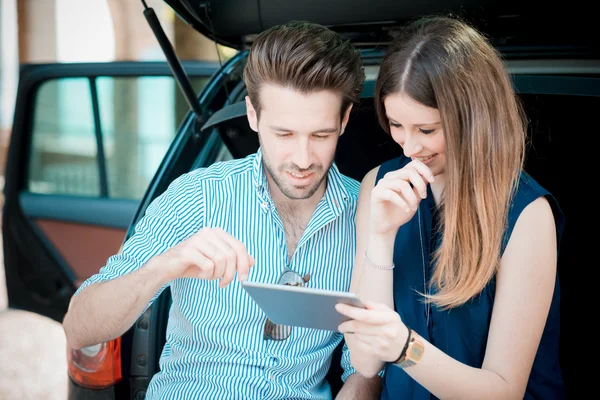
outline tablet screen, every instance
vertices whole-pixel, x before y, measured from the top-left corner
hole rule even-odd
[[[341,323],[349,319],[335,310],[335,306],[338,302],[364,308],[364,304],[354,293],[277,284],[270,284],[251,282],[246,281],[241,284],[244,288],[271,321],[277,324],[335,331]]]

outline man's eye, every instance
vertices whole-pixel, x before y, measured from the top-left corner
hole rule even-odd
[[[434,132],[436,130],[432,129],[427,130],[425,129],[419,129],[421,133],[426,134],[430,134]]]
[[[282,138],[291,136],[291,133],[287,132],[289,133],[276,133],[277,138],[278,137],[281,137]]]
[[[330,136],[326,135],[315,135],[313,136],[317,139],[323,140],[328,138]]]

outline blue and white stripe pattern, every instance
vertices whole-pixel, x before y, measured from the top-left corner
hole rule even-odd
[[[328,174],[328,186],[291,259],[288,258],[283,225],[270,196],[260,151],[243,159],[219,163],[182,175],[148,207],[146,214],[138,223],[134,235],[125,243],[121,253],[110,258],[99,273],[86,280],[77,293],[89,284],[115,278],[140,268],[150,258],[161,253],[205,227],[220,227],[243,242],[256,261],[249,275],[249,281],[275,283],[286,267],[302,275],[311,274],[307,287],[345,291],[349,289],[355,253],[355,218],[359,187],[358,182],[341,174],[334,163]],[[236,279],[226,288],[220,288],[217,281],[180,278],[170,283],[173,301],[170,311],[166,343],[160,361],[161,370],[150,382],[146,399],[331,399],[329,384],[324,380],[330,365],[332,352],[342,339],[341,333],[293,327],[290,337],[283,341],[263,340],[263,329],[266,316],[247,294]],[[354,371],[350,365],[348,351],[343,352],[344,381]]]

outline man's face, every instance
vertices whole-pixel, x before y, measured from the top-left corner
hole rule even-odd
[[[293,89],[271,84],[263,84],[260,90],[260,117],[259,119],[248,97],[246,98],[247,112],[251,128],[258,132],[265,167],[271,190],[277,190],[290,199],[307,199],[313,196],[320,188],[324,188],[327,173],[334,160],[338,139],[345,128],[348,119],[350,108],[346,112],[342,121],[340,115],[342,96],[330,91],[322,91],[303,94]]]

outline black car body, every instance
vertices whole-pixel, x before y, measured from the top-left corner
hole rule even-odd
[[[171,59],[169,63],[121,63],[23,66],[7,165],[3,225],[6,276],[10,306],[39,313],[61,322],[76,287],[106,260],[130,234],[149,204],[179,175],[222,159],[240,158],[258,150],[257,136],[250,130],[245,116],[243,70],[249,44],[257,33],[282,21],[309,20],[330,26],[361,47],[367,75],[359,107],[355,107],[345,134],[341,137],[336,160],[341,172],[360,181],[367,171],[402,151],[383,131],[376,120],[372,97],[377,68],[394,29],[420,15],[451,12],[471,21],[490,37],[507,62],[516,89],[524,103],[530,123],[526,170],[558,199],[567,219],[558,265],[562,293],[561,358],[568,396],[590,383],[576,368],[585,355],[577,351],[582,328],[575,319],[579,291],[586,272],[582,267],[593,263],[585,226],[591,220],[588,209],[580,204],[586,189],[575,182],[577,177],[595,174],[590,162],[594,157],[591,139],[595,114],[600,108],[600,63],[597,34],[593,33],[592,13],[574,2],[565,10],[526,2],[439,1],[431,3],[408,1],[310,0],[299,2],[291,0],[229,1],[165,0],[177,14],[202,34],[241,51],[224,65],[188,62],[181,65]],[[35,133],[34,118],[37,94],[44,82],[69,76],[88,79],[94,99],[94,81],[100,77],[176,76],[184,91],[191,89],[181,71],[192,77],[210,78],[200,93],[194,93],[193,105],[179,125],[176,135],[139,201],[109,198],[105,175],[99,177],[100,195],[90,197],[40,194],[31,190],[31,156]],[[127,333],[115,341],[79,351],[69,351],[69,399],[141,399],[157,367],[164,342],[170,295],[167,289]],[[328,378],[334,392],[340,388],[339,347],[333,358]],[[96,122],[100,121],[97,101],[91,101]],[[95,124],[98,143],[102,143],[101,126]],[[87,264],[88,271],[79,271],[74,264]]]

